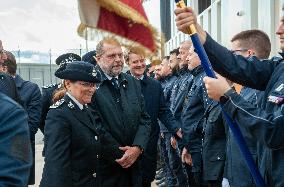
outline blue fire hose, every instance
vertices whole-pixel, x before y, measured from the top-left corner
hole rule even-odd
[[[231,130],[236,140],[240,150],[244,158],[252,176],[257,187],[266,187],[266,185],[257,167],[247,146],[238,124],[230,118],[230,117],[224,110],[222,106],[221,106],[225,119]],[[187,29],[187,33],[189,33],[194,47],[196,52],[201,60],[201,64],[203,68],[207,75],[208,76],[212,78],[216,78],[215,74],[212,67],[208,57],[200,41],[194,25],[189,25],[191,26]],[[175,0],[177,8],[183,8],[186,6],[183,0]]]

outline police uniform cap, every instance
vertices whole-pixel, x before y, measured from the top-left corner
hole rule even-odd
[[[65,53],[67,54],[63,54],[57,57],[56,61],[55,59],[56,64],[61,66],[63,64],[75,61],[81,61],[81,57],[78,55],[74,53]]]
[[[94,65],[98,64],[97,63],[96,58],[95,60],[96,52],[94,49],[93,51],[91,51],[87,53],[82,56],[82,61],[88,62]]]
[[[75,61],[71,63],[67,63],[65,69],[60,69],[60,68],[55,72],[55,76],[61,79],[65,79],[77,81],[94,82],[96,82],[97,83],[101,81],[101,73],[97,70],[94,68],[96,67],[91,64],[83,61]]]

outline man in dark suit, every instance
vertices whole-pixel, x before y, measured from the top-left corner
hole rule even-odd
[[[150,138],[144,153],[142,157],[142,161],[143,169],[142,167],[143,181],[143,187],[150,187],[151,183],[154,179],[155,175],[157,160],[157,142],[159,137],[160,127],[159,129],[158,119],[162,122],[172,134],[175,134],[181,138],[181,131],[178,126],[177,122],[174,118],[168,106],[166,105],[162,87],[160,83],[156,80],[145,75],[145,71],[146,67],[145,58],[133,49],[130,49],[125,56],[126,63],[127,63],[130,69],[130,74],[137,79],[140,80],[143,95],[145,99],[145,103],[146,109],[151,118],[151,129]]]
[[[91,106],[99,111],[103,119],[106,130],[113,136],[114,144],[119,144],[120,146],[114,154],[118,154],[116,162],[110,162],[102,158],[102,182],[103,186],[131,187],[136,186],[142,186],[142,181],[141,172],[138,159],[145,149],[149,139],[150,129],[150,117],[146,112],[139,82],[136,79],[129,75],[122,73],[123,63],[123,55],[121,46],[119,42],[112,38],[106,38],[99,42],[96,48],[97,55],[96,55],[98,66],[96,67],[102,74],[102,81],[98,86],[97,91],[95,92]]]
[[[2,93],[0,93],[0,101],[1,105],[0,116],[0,169],[0,186],[27,186],[29,175],[30,168],[32,164],[32,158],[30,144],[27,117],[24,110],[15,102],[10,98]]]
[[[35,155],[35,135],[37,132],[40,120],[41,110],[41,93],[39,88],[36,84],[29,81],[26,81],[21,78],[16,72],[17,67],[16,60],[13,54],[9,52],[5,52],[7,53],[7,58],[4,62],[3,65],[5,68],[7,73],[13,77],[15,81],[17,89],[20,95],[23,108],[25,109],[28,115],[28,121],[30,132],[30,140],[32,145],[33,155],[33,159]],[[35,168],[34,163],[29,180],[29,184],[34,184],[35,182]]]

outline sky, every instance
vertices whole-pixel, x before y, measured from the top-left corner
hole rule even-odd
[[[0,8],[0,18],[1,22],[0,27],[0,37],[6,50],[18,50],[19,47],[22,50],[49,51],[47,50],[51,49],[55,51],[62,50],[80,48],[80,44],[83,49],[85,46],[85,41],[77,35],[76,29],[80,23],[77,7],[77,0],[8,0],[2,0]],[[144,2],[144,7],[149,20],[157,29],[160,29],[159,0],[153,0]]]

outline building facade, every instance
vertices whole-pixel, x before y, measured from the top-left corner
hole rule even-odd
[[[50,64],[32,63],[19,63],[21,64],[17,64],[17,74],[18,74],[25,80],[27,80],[37,84],[40,88],[46,85],[59,83],[61,80],[54,76],[55,71],[59,68],[58,67],[56,64]]]
[[[186,4],[192,6],[198,15],[198,21],[201,25],[215,40],[229,48],[230,48],[230,40],[235,34],[244,30],[253,29],[260,29],[267,33],[270,38],[272,45],[272,49],[271,56],[276,55],[279,50],[279,39],[275,34],[278,27],[280,18],[282,13],[282,0],[205,0],[187,0]],[[189,39],[189,36],[178,31],[175,25],[175,18],[174,13],[175,5],[175,1],[160,0],[161,6],[161,26],[162,32],[166,33],[166,37],[165,54],[168,55],[170,50],[177,48],[182,41]]]

